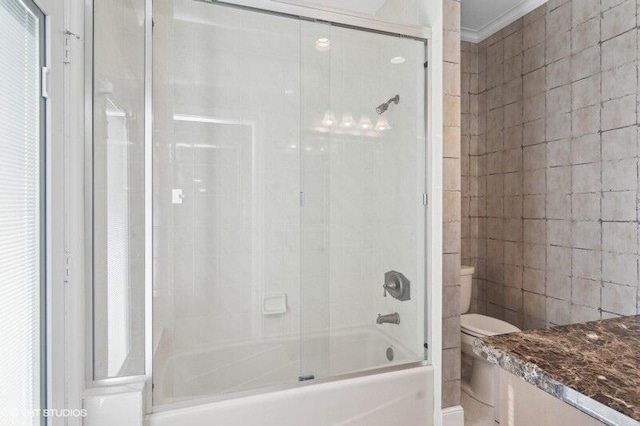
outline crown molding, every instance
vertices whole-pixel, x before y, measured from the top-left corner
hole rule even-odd
[[[486,25],[479,29],[461,28],[461,40],[466,42],[479,43],[495,33],[539,7],[547,2],[547,0],[523,0],[517,5],[508,10]]]

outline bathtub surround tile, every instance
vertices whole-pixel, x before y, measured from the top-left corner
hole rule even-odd
[[[571,164],[578,165],[582,164],[597,163],[601,158],[601,138],[599,133],[592,133],[575,137],[571,139]],[[576,119],[580,114],[574,114]],[[588,111],[586,109],[582,111]]]
[[[547,272],[546,293],[547,296],[563,300],[570,300],[571,288],[571,277],[554,272]]]
[[[567,166],[561,167],[551,167],[546,170],[546,187],[545,189],[547,193],[570,194],[572,187],[572,180],[571,167]]]
[[[571,139],[565,139],[554,141],[550,141],[542,145],[546,147],[547,152],[546,159],[546,165],[550,167],[566,165],[570,164],[571,154]]]
[[[528,318],[534,322],[537,320],[546,321],[546,296],[526,291],[523,291],[523,305],[525,322]]]
[[[580,164],[572,167],[572,189],[573,193],[591,193],[601,191],[601,175],[600,173],[601,167],[600,163],[590,163],[588,164]]]
[[[568,220],[546,220],[547,232],[547,243],[552,246],[563,246],[567,247],[570,246],[571,238],[571,222]]]
[[[640,250],[639,237],[639,227],[637,222],[603,222],[602,226],[603,250],[611,252],[634,254],[639,254]]]
[[[635,94],[604,102],[602,108],[602,130],[604,131],[628,126],[634,124],[636,120],[636,115],[635,111],[636,105],[636,97]]]
[[[618,98],[629,95],[635,95],[637,88],[637,78],[636,73],[637,67],[636,63],[632,62],[625,65],[607,70],[602,73],[602,99],[605,101]]]
[[[595,45],[584,50],[571,57],[571,81],[574,82],[596,74],[600,71],[600,45]]]
[[[547,311],[546,314],[547,322],[552,325],[563,325],[571,323],[570,310],[570,302],[564,300],[551,298],[547,298],[546,303],[546,307]]]
[[[635,31],[626,31],[628,32],[607,40],[603,40],[601,45],[602,51],[602,59],[601,66],[603,71],[609,70],[637,60],[637,43]]]
[[[619,160],[638,156],[638,132],[636,126],[630,126],[628,127],[602,132],[602,160]]]
[[[574,110],[598,104],[600,101],[601,75],[597,73],[584,79],[573,82],[571,86],[572,108]]]
[[[548,193],[546,196],[546,205],[541,206],[544,208],[546,207],[546,219],[571,219],[571,195],[567,194]]]
[[[542,269],[533,269],[528,267],[524,267],[523,277],[522,282],[522,289],[526,291],[533,292],[539,294],[545,294],[546,278],[546,272]],[[505,285],[510,285],[511,283],[505,280]],[[512,308],[506,307],[512,309]]]
[[[616,313],[623,315],[635,315],[635,309],[627,303],[627,300],[632,299],[636,296],[637,290],[634,286],[627,286],[604,282],[602,290],[602,310],[607,312]]]
[[[547,88],[549,89],[563,85],[571,82],[571,57],[566,57],[552,63],[546,65],[547,84]]]
[[[460,348],[460,335],[461,331],[460,320],[460,315],[443,319],[443,349]]]
[[[601,205],[602,195],[598,191],[593,193],[576,193],[572,194],[572,216],[573,220],[596,221],[600,220],[601,216]]]
[[[572,251],[572,267],[573,276],[576,277],[597,280],[602,279],[602,274],[603,270],[602,265],[602,253],[597,250],[579,249],[575,247]]]
[[[455,317],[460,315],[460,294],[461,288],[458,284],[458,286],[448,286],[443,288],[443,317],[446,318]]]
[[[466,78],[477,75],[477,92],[462,84],[462,98],[477,99],[478,113],[463,114],[462,126],[474,139],[462,153],[474,167],[462,168],[461,200],[469,200],[469,208],[462,210],[462,262],[478,266],[472,305],[473,312],[494,315],[525,327],[556,325],[630,313],[640,313],[639,241],[638,230],[640,190],[638,119],[638,68],[637,3],[632,0],[563,0],[546,4],[522,18],[522,27],[498,32],[462,54],[474,58],[462,61],[477,65]]]
[[[571,4],[567,2],[562,5],[558,7],[554,8],[553,5],[549,5],[548,10],[546,21],[546,34],[551,35],[559,32],[566,31],[566,22],[571,21]]]
[[[450,407],[454,406],[459,405],[460,401],[461,393],[461,380],[452,380],[450,381],[443,382],[442,397],[442,401],[443,407]]]
[[[545,65],[545,46],[542,42],[526,50],[524,53],[522,60],[521,72],[525,74],[540,68]]]
[[[571,31],[563,31],[552,34],[547,34],[546,41],[546,58],[547,64],[554,62],[570,54],[571,46]]]
[[[638,274],[638,255],[606,252],[603,253],[602,268],[602,277],[603,281],[631,287],[632,288],[637,288]],[[630,299],[626,299],[626,303],[629,308],[633,307],[633,303],[629,303]]]
[[[582,323],[596,320],[601,319],[601,314],[599,309],[577,305],[572,304],[571,309],[571,319],[572,323]]]
[[[572,247],[594,250],[600,250],[601,248],[602,232],[601,225],[599,222],[581,221],[577,221],[572,223]]]
[[[635,0],[627,0],[605,11],[602,14],[601,30],[602,40],[607,40],[625,32],[636,26],[636,4]]]
[[[444,285],[460,285],[460,266],[461,262],[460,257],[460,253],[451,253],[443,255],[443,279]]]
[[[601,114],[599,105],[594,105],[575,110],[572,113],[572,125],[573,131],[572,136],[575,137],[597,133],[600,131],[601,121]]]
[[[600,40],[600,19],[595,17],[584,22],[578,24],[572,28],[572,54],[577,53],[589,47],[597,44]]]
[[[524,22],[523,33],[523,48],[526,49],[533,47],[540,44],[544,42],[546,33],[546,20],[542,17],[538,17],[538,18],[529,22],[529,21]]]
[[[633,191],[637,190],[638,186],[637,160],[633,158],[627,158],[627,159],[615,161],[607,161],[603,162],[602,179],[602,187],[603,191]]]
[[[575,305],[585,306],[593,308],[597,308],[601,306],[601,297],[602,283],[599,281],[591,280],[580,278],[572,278],[571,298],[571,302]]]
[[[585,0],[579,1],[571,0],[572,12],[572,22],[573,26],[577,25],[590,19],[596,17],[600,14],[600,0]]]
[[[445,349],[443,352],[443,364],[442,379],[444,382],[453,381],[457,381],[461,379],[460,374],[461,352],[457,347],[453,349]]]
[[[618,192],[602,192],[602,219],[606,221],[637,221],[638,214],[637,211],[637,191],[622,191]]]
[[[467,195],[470,188],[471,162],[468,154],[472,149],[477,150],[478,121],[470,121],[469,117],[477,115],[481,107],[476,97],[478,90],[478,60],[477,47],[460,41],[460,0],[443,0],[445,29],[444,34],[445,68],[448,72],[444,72],[445,105],[443,121],[444,147],[443,182],[444,195],[443,218],[443,250],[445,254],[443,261],[443,358],[446,364],[443,370],[443,407],[457,406],[460,402],[460,318],[459,313],[461,241],[468,238],[470,227],[468,221],[462,226],[461,220],[463,208],[468,213],[471,204],[468,196],[462,197],[462,188]],[[461,96],[461,89],[465,88],[465,96]],[[473,162],[475,174],[478,165]],[[472,140],[476,143],[471,147]]]

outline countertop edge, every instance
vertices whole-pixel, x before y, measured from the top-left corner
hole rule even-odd
[[[488,344],[479,338],[475,338],[473,348],[474,352],[489,362],[497,365],[505,370],[583,412],[610,426],[638,426],[638,422],[622,413],[599,402],[557,381],[549,376],[536,365],[514,357],[503,351]]]

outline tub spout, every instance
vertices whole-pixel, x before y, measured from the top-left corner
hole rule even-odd
[[[384,315],[378,314],[376,321],[377,324],[389,323],[394,324],[399,324],[400,322],[400,317],[399,315],[396,311],[395,313]]]

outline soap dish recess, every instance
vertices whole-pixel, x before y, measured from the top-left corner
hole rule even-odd
[[[283,293],[279,294],[274,294],[268,295],[263,297],[262,306],[262,311],[263,315],[267,316],[272,315],[277,315],[286,313],[287,309],[287,298],[286,294]]]

